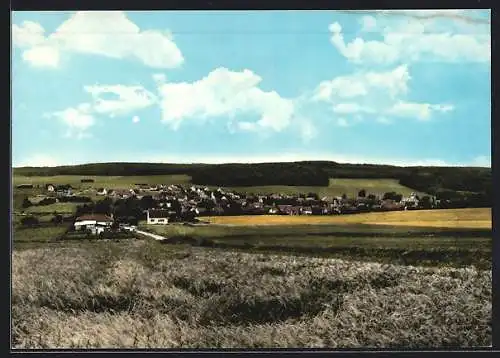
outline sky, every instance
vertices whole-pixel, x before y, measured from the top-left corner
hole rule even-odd
[[[218,163],[317,160],[411,166],[416,165],[491,166],[491,43],[489,10],[333,11],[272,11],[12,12],[12,166],[50,166],[102,162]]]

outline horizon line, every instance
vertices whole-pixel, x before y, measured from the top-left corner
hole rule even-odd
[[[491,166],[485,166],[468,164],[451,164],[447,163],[437,164],[433,164],[401,165],[385,163],[361,162],[345,162],[321,159],[315,159],[305,160],[288,160],[266,161],[258,161],[254,162],[250,161],[240,162],[231,161],[223,162],[173,162],[151,161],[146,162],[138,161],[116,161],[94,162],[90,162],[67,164],[61,164],[49,166],[35,165],[12,166],[12,169],[37,168],[51,168],[72,167],[96,164],[154,164],[177,165],[230,165],[237,164],[248,165],[269,164],[292,163],[317,162],[324,162],[348,165],[363,165],[386,166],[406,168],[419,167],[434,167],[439,168],[446,167],[469,168],[486,168],[491,169]]]

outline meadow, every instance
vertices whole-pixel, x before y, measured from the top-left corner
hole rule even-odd
[[[191,179],[189,175],[163,175],[141,176],[95,176],[73,175],[43,176],[29,176],[13,175],[13,185],[26,184],[40,185],[51,184],[57,185],[68,184],[78,188],[91,187],[97,188],[101,187],[110,188],[127,188],[132,187],[136,184],[146,183],[149,184],[183,184],[190,183]],[[81,183],[81,179],[92,179],[95,181],[91,183]]]
[[[83,205],[82,203],[62,202],[52,204],[39,206],[31,206],[25,209],[24,208],[24,212],[28,214],[48,214],[52,213],[65,214],[71,214],[75,212],[78,205]]]
[[[250,225],[197,225],[189,226],[183,225],[149,226],[140,223],[139,228],[166,237],[166,243],[179,244],[187,243],[192,245],[249,252],[261,252],[336,258],[351,260],[401,264],[401,265],[450,266],[460,267],[471,265],[484,269],[491,269],[491,228],[465,228],[389,226],[358,224],[324,225],[266,225],[262,226]]]
[[[128,240],[124,242],[83,242],[59,243],[45,247],[17,249],[13,252],[12,289],[13,348],[268,348],[272,347],[387,348],[419,348],[487,346],[491,345],[491,271],[468,267],[464,268],[404,266],[327,258],[236,252],[178,245],[168,245],[146,240]]]
[[[247,194],[251,193],[260,194],[268,194],[279,193],[287,195],[314,193],[321,197],[330,197],[341,196],[345,194],[349,197],[357,197],[359,191],[365,189],[367,193],[378,195],[382,195],[387,192],[396,192],[408,197],[412,192],[416,192],[421,195],[425,194],[399,184],[398,180],[394,179],[360,179],[330,178],[328,186],[264,186],[236,187],[229,187],[228,189]]]
[[[365,189],[369,193],[380,195],[393,191],[407,196],[412,192],[417,192],[417,191],[399,184],[397,179],[356,179],[330,178],[328,186],[286,186],[272,185],[268,186],[234,187],[226,187],[226,189],[233,190],[242,193],[268,194],[281,193],[286,195],[314,193],[322,197],[328,196],[331,197],[346,194],[350,197],[356,197],[358,193],[361,189]],[[134,187],[134,184],[140,183],[157,184],[187,184],[191,183],[191,176],[180,174],[178,175],[123,176],[89,176],[69,175],[47,176],[31,176],[13,175],[13,185],[25,184],[44,185],[49,183],[54,184],[70,184],[75,187],[80,188],[96,187],[117,188],[125,188]],[[81,183],[81,179],[93,179],[94,183]],[[208,186],[211,188],[217,188],[213,186]]]

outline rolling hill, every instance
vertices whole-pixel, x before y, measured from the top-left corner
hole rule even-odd
[[[324,161],[304,161],[296,162],[241,164],[173,164],[151,163],[100,163],[53,167],[30,167],[14,168],[13,173],[15,177],[66,176],[116,176],[123,177],[132,176],[183,175],[183,182],[187,182],[186,176],[190,176],[192,184],[218,186],[238,188],[279,186],[294,187],[309,187],[326,188],[331,187],[331,180],[350,179],[366,180],[371,179],[371,184],[367,182],[366,185],[378,185],[391,179],[394,188],[405,187],[415,191],[428,193],[434,195],[438,194],[451,198],[464,195],[473,195],[475,200],[491,203],[492,173],[490,168],[474,167],[403,167],[384,165],[362,164],[347,164]]]

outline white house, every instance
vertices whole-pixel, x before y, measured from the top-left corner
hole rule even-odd
[[[99,195],[107,195],[108,193],[107,189],[105,188],[100,188],[98,189],[96,194]]]
[[[279,213],[279,209],[277,207],[273,207],[269,209],[269,214],[277,214]]]
[[[111,226],[113,222],[112,218],[106,215],[100,214],[93,214],[89,215],[84,215],[77,218],[74,224],[75,231],[87,230],[91,230],[92,234],[98,234],[104,231]]]
[[[169,219],[172,212],[169,210],[165,210],[159,209],[161,210],[147,210],[147,224],[167,224],[169,223]]]

